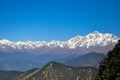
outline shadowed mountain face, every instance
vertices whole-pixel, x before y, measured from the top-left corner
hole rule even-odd
[[[16,80],[94,80],[98,71],[96,68],[88,67],[73,67],[67,66],[59,63],[53,62],[51,62],[49,63],[40,70],[40,69],[33,70],[28,73],[25,73],[17,77]]]
[[[105,56],[104,54],[100,53],[93,53],[95,52],[91,53],[85,55],[79,56],[70,60],[66,61],[65,64],[68,65],[76,67],[83,66],[89,66],[98,67],[100,62],[102,61]]]
[[[15,78],[19,75],[24,73],[22,72],[18,71],[20,72],[16,71],[4,71],[0,70],[0,80],[15,80]]]

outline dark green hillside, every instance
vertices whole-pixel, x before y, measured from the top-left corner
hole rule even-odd
[[[118,43],[118,44],[115,45],[115,49],[114,47],[113,50],[109,51],[107,57],[105,57],[103,61],[101,63],[99,67],[99,72],[97,77],[96,80],[120,80],[120,39]]]
[[[0,70],[0,80],[15,80],[15,77],[23,73],[24,72],[12,71],[4,71]]]

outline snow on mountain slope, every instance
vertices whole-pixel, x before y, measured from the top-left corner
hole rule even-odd
[[[64,52],[68,53],[72,51],[72,52],[76,51],[75,52],[79,51],[77,52],[82,51],[80,50],[82,49],[86,49],[88,50],[92,48],[90,47],[105,47],[109,45],[111,46],[111,45],[113,46],[119,39],[120,38],[116,36],[108,33],[103,34],[98,32],[99,31],[96,31],[92,33],[87,34],[89,35],[81,36],[77,36],[68,40],[69,41],[54,41],[54,40],[49,42],[41,41],[30,41],[22,42],[20,41],[16,42],[12,42],[8,40],[4,39],[5,40],[0,40],[0,51],[3,52],[12,52],[16,51],[25,52],[38,52],[40,51],[42,53],[47,53],[51,52],[52,54],[52,52],[59,53]],[[84,51],[82,50],[84,53],[85,50]],[[78,48],[79,48],[79,49],[75,49]]]
[[[117,36],[110,34],[107,33],[105,34],[100,33],[96,31],[94,32],[89,34],[85,36],[77,36],[69,40],[68,41],[69,48],[83,47],[85,47],[89,48],[91,46],[102,46],[100,47],[105,46],[111,44],[115,44],[118,40],[119,38]]]

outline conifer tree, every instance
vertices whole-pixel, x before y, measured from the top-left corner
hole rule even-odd
[[[99,72],[96,79],[94,80],[120,80],[120,39],[113,49],[109,51],[107,55],[104,59],[100,64],[99,68]]]

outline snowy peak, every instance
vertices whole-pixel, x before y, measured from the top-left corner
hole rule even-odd
[[[116,36],[111,34],[106,33],[104,34],[100,33],[97,31],[96,31],[92,33],[87,34],[89,35],[83,36],[77,36],[69,40],[68,41],[70,45],[71,43],[70,47],[71,45],[71,48],[81,47],[85,47],[89,48],[91,46],[105,46],[110,44],[114,44],[118,42],[117,41],[120,39]]]
[[[103,47],[109,45],[115,45],[120,38],[114,35],[107,33],[103,34],[97,31],[92,32],[94,33],[90,33],[87,35],[83,36],[79,36],[79,35],[70,39],[67,41],[56,41],[54,40],[49,42],[41,41],[30,41],[22,42],[20,41],[16,42],[12,42],[6,39],[2,40],[0,40],[0,51],[8,51],[8,52],[13,50],[14,51],[21,51],[25,52],[26,51],[30,52],[34,50],[35,51],[44,51],[44,52],[48,51],[48,52],[52,50],[57,50],[55,51],[59,50],[60,52],[60,49],[58,48],[65,49],[69,49],[84,48],[96,47]]]
[[[89,33],[89,34],[85,36],[92,38],[97,38],[103,36],[103,34],[98,32],[99,31],[94,31],[93,33]]]

